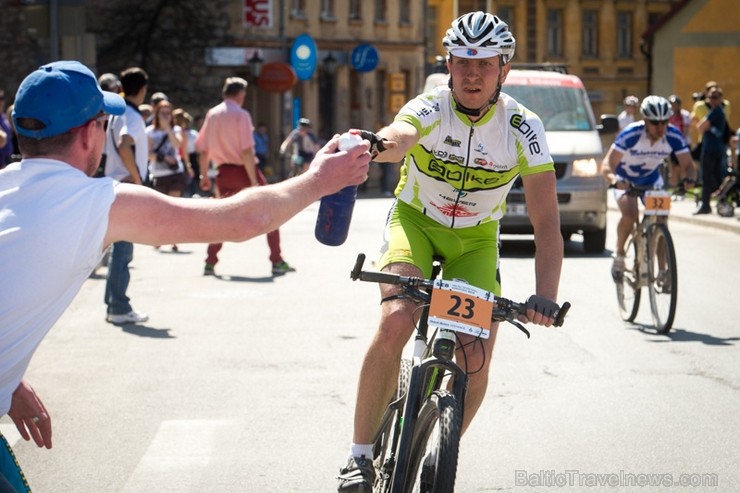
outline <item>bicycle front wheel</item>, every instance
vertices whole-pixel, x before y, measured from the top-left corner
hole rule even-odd
[[[462,415],[459,404],[455,396],[444,390],[437,390],[424,403],[419,413],[412,440],[407,476],[404,491],[409,493],[416,492],[443,493],[453,492],[455,483],[462,423]]]
[[[640,301],[640,278],[639,265],[637,253],[639,246],[635,236],[632,233],[628,238],[625,249],[625,270],[620,279],[615,279],[618,303],[620,314],[623,320],[629,322],[633,322],[638,312]]]
[[[651,232],[649,236],[648,253],[649,290],[652,317],[657,332],[664,334],[670,331],[674,320],[677,302],[677,266],[673,242],[666,224],[660,223],[651,226]]]

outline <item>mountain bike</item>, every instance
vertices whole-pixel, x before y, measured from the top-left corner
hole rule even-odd
[[[631,185],[624,193],[642,199],[644,207],[642,219],[635,227],[627,240],[625,248],[625,269],[623,274],[615,281],[620,314],[624,321],[633,322],[638,312],[641,296],[641,288],[646,287],[649,295],[652,318],[656,331],[664,335],[672,329],[677,303],[677,266],[674,245],[667,224],[667,220],[670,213],[671,196],[667,191]]]
[[[470,334],[484,339],[489,336],[491,321],[508,321],[530,337],[530,333],[516,319],[526,311],[524,303],[517,303],[463,282],[438,279],[442,266],[442,259],[435,259],[431,279],[402,276],[390,273],[361,271],[366,256],[360,253],[350,276],[353,280],[400,285],[404,289],[399,296],[419,303],[421,311],[416,329],[412,358],[401,361],[396,392],[387,407],[373,439],[374,466],[377,473],[373,493],[394,493],[419,492],[448,493],[454,491],[468,374],[453,361],[458,332]],[[571,304],[565,302],[557,313],[555,325],[560,327]]]

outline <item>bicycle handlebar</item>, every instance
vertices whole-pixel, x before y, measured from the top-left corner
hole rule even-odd
[[[415,277],[403,276],[391,273],[362,271],[366,255],[360,252],[350,276],[353,281],[359,280],[369,282],[402,285],[408,288],[423,289],[429,289],[433,287],[434,281]],[[503,321],[516,322],[519,315],[526,315],[526,303],[520,303],[494,295],[495,306],[492,321]],[[565,317],[571,306],[570,302],[564,302],[557,312],[553,325],[560,328],[563,324]],[[427,292],[417,291],[413,295],[423,301],[429,301],[429,296]]]

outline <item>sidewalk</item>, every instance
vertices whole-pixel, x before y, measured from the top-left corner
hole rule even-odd
[[[740,208],[735,208],[735,217],[721,217],[716,212],[716,205],[712,204],[712,214],[698,215],[693,215],[693,213],[698,207],[695,202],[693,196],[687,196],[681,200],[677,200],[674,198],[671,204],[671,212],[670,217],[672,221],[684,222],[728,231],[740,234]],[[611,210],[618,210],[612,191],[608,191],[608,208]]]

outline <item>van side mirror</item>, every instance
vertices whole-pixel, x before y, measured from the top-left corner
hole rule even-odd
[[[607,114],[601,114],[601,124],[597,125],[597,129],[600,134],[605,134],[616,133],[619,129],[619,125],[617,117],[615,115]]]

